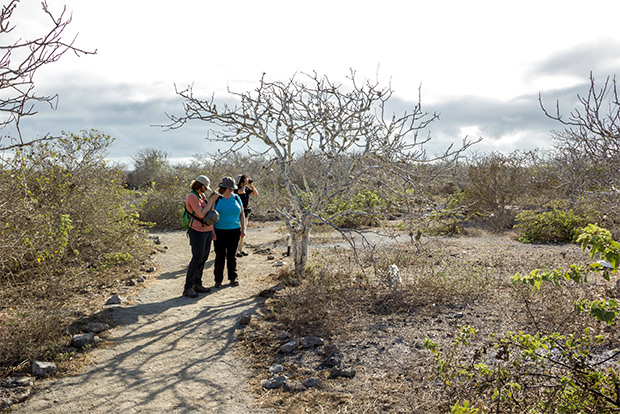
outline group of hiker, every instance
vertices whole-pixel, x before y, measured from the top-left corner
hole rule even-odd
[[[221,288],[224,277],[224,271],[226,267],[229,286],[238,286],[237,257],[242,257],[249,254],[243,250],[243,242],[251,209],[249,205],[249,196],[257,196],[258,192],[251,179],[246,174],[240,174],[234,179],[230,177],[223,177],[216,192],[211,189],[209,177],[202,175],[198,176],[190,185],[191,190],[186,199],[186,208],[192,218],[189,224],[188,233],[192,256],[188,268],[183,292],[183,296],[194,298],[200,293],[208,293],[212,289],[203,285],[203,271],[213,243],[215,253],[214,270],[214,288]]]

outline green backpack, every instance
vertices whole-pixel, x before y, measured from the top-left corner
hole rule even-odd
[[[181,216],[180,223],[182,229],[189,229],[191,218],[187,209],[185,207],[183,212]]]

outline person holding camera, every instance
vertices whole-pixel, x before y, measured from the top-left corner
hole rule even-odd
[[[231,286],[239,286],[237,270],[236,251],[240,238],[244,236],[246,227],[245,218],[242,201],[238,195],[233,192],[238,188],[231,177],[224,177],[219,185],[218,193],[220,193],[215,205],[215,209],[219,214],[219,219],[214,226],[214,248],[216,256],[214,266],[215,288],[221,288],[224,274],[224,268],[227,268],[228,279]]]
[[[236,192],[242,202],[244,210],[246,227],[247,227],[248,220],[251,212],[251,208],[249,206],[249,200],[250,196],[258,196],[258,192],[253,184],[253,180],[244,174],[241,174],[236,177],[236,181],[238,188]],[[237,249],[237,257],[247,256],[248,254],[243,249],[244,239],[243,235],[239,241]]]
[[[209,255],[213,238],[213,225],[210,225],[203,221],[208,212],[213,208],[214,204],[218,197],[217,193],[212,191],[210,187],[210,181],[208,177],[200,174],[191,184],[191,190],[186,199],[186,205],[185,207],[190,214],[191,219],[189,224],[188,235],[192,253],[192,257],[188,266],[183,293],[183,296],[193,298],[198,297],[198,293],[206,293],[210,292],[210,288],[203,287],[202,278],[204,267]],[[208,197],[206,196],[207,192],[212,194]]]

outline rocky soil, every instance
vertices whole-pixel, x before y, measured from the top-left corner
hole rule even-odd
[[[500,332],[517,317],[500,302],[507,298],[505,288],[479,302],[470,301],[461,305],[438,308],[433,307],[397,314],[358,314],[348,319],[341,338],[295,337],[281,329],[265,347],[258,336],[271,329],[258,314],[264,312],[261,303],[282,294],[275,276],[279,265],[286,265],[286,241],[277,222],[251,224],[246,241],[248,256],[239,259],[240,286],[213,290],[193,300],[181,296],[186,267],[190,257],[190,248],[184,232],[159,233],[163,253],[156,255],[157,270],[134,296],[125,297],[121,292],[121,304],[109,305],[92,320],[106,320],[113,328],[98,334],[101,340],[88,355],[91,360],[78,374],[60,378],[53,375],[36,381],[30,397],[23,403],[11,407],[21,413],[113,412],[232,413],[318,412],[340,406],[341,412],[422,412],[436,402],[420,400],[424,390],[415,387],[416,367],[429,358],[421,347],[425,337],[449,340],[458,326],[470,324],[485,330]],[[513,272],[577,262],[585,257],[575,245],[523,245],[508,234],[502,236],[479,234],[470,237],[438,238],[428,242],[432,252],[428,258],[438,266],[451,266],[451,262],[468,263],[494,274],[495,279],[508,278]],[[339,244],[338,235],[317,235],[311,249],[328,255],[326,247]],[[205,285],[212,286],[212,254],[205,270]],[[246,345],[255,338],[256,352]],[[239,347],[241,337],[246,339],[245,347]]]
[[[267,413],[271,412],[256,407],[248,388],[250,373],[248,367],[249,361],[236,348],[236,331],[244,327],[240,324],[241,317],[253,315],[257,310],[257,293],[267,285],[276,258],[268,259],[270,251],[266,249],[239,259],[240,287],[227,286],[201,295],[197,300],[181,296],[186,268],[190,258],[190,248],[184,232],[156,233],[161,239],[163,253],[156,255],[157,271],[135,297],[122,298],[121,305],[109,305],[96,319],[106,318],[115,328],[100,334],[103,340],[89,355],[92,360],[80,373],[62,378],[51,377],[36,381],[34,390],[26,402],[15,408],[19,413],[67,413],[72,412],[105,413],[115,412],[130,413]],[[270,223],[251,227],[246,243],[249,251],[257,239],[264,245],[277,244],[282,235],[276,231],[278,224]],[[213,285],[212,267],[213,257],[212,253],[205,269],[204,285]]]

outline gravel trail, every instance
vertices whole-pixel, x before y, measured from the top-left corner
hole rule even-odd
[[[273,270],[265,255],[252,254],[239,260],[240,287],[225,286],[194,299],[181,297],[186,268],[191,255],[189,244],[183,231],[164,233],[158,233],[167,252],[156,255],[159,270],[146,287],[128,302],[112,312],[116,321],[121,323],[108,334],[109,346],[97,347],[91,351],[92,362],[76,375],[39,382],[32,396],[18,409],[19,413],[170,413],[273,413],[257,407],[247,385],[251,374],[248,368],[249,361],[235,350],[235,330],[240,329],[239,320],[242,315],[256,313],[258,303],[256,294],[267,284],[268,276]],[[246,241],[248,248],[258,241],[262,244],[272,239],[275,246],[279,239],[273,223],[250,228]],[[205,286],[213,286],[212,264],[214,256],[212,251],[203,278]]]

